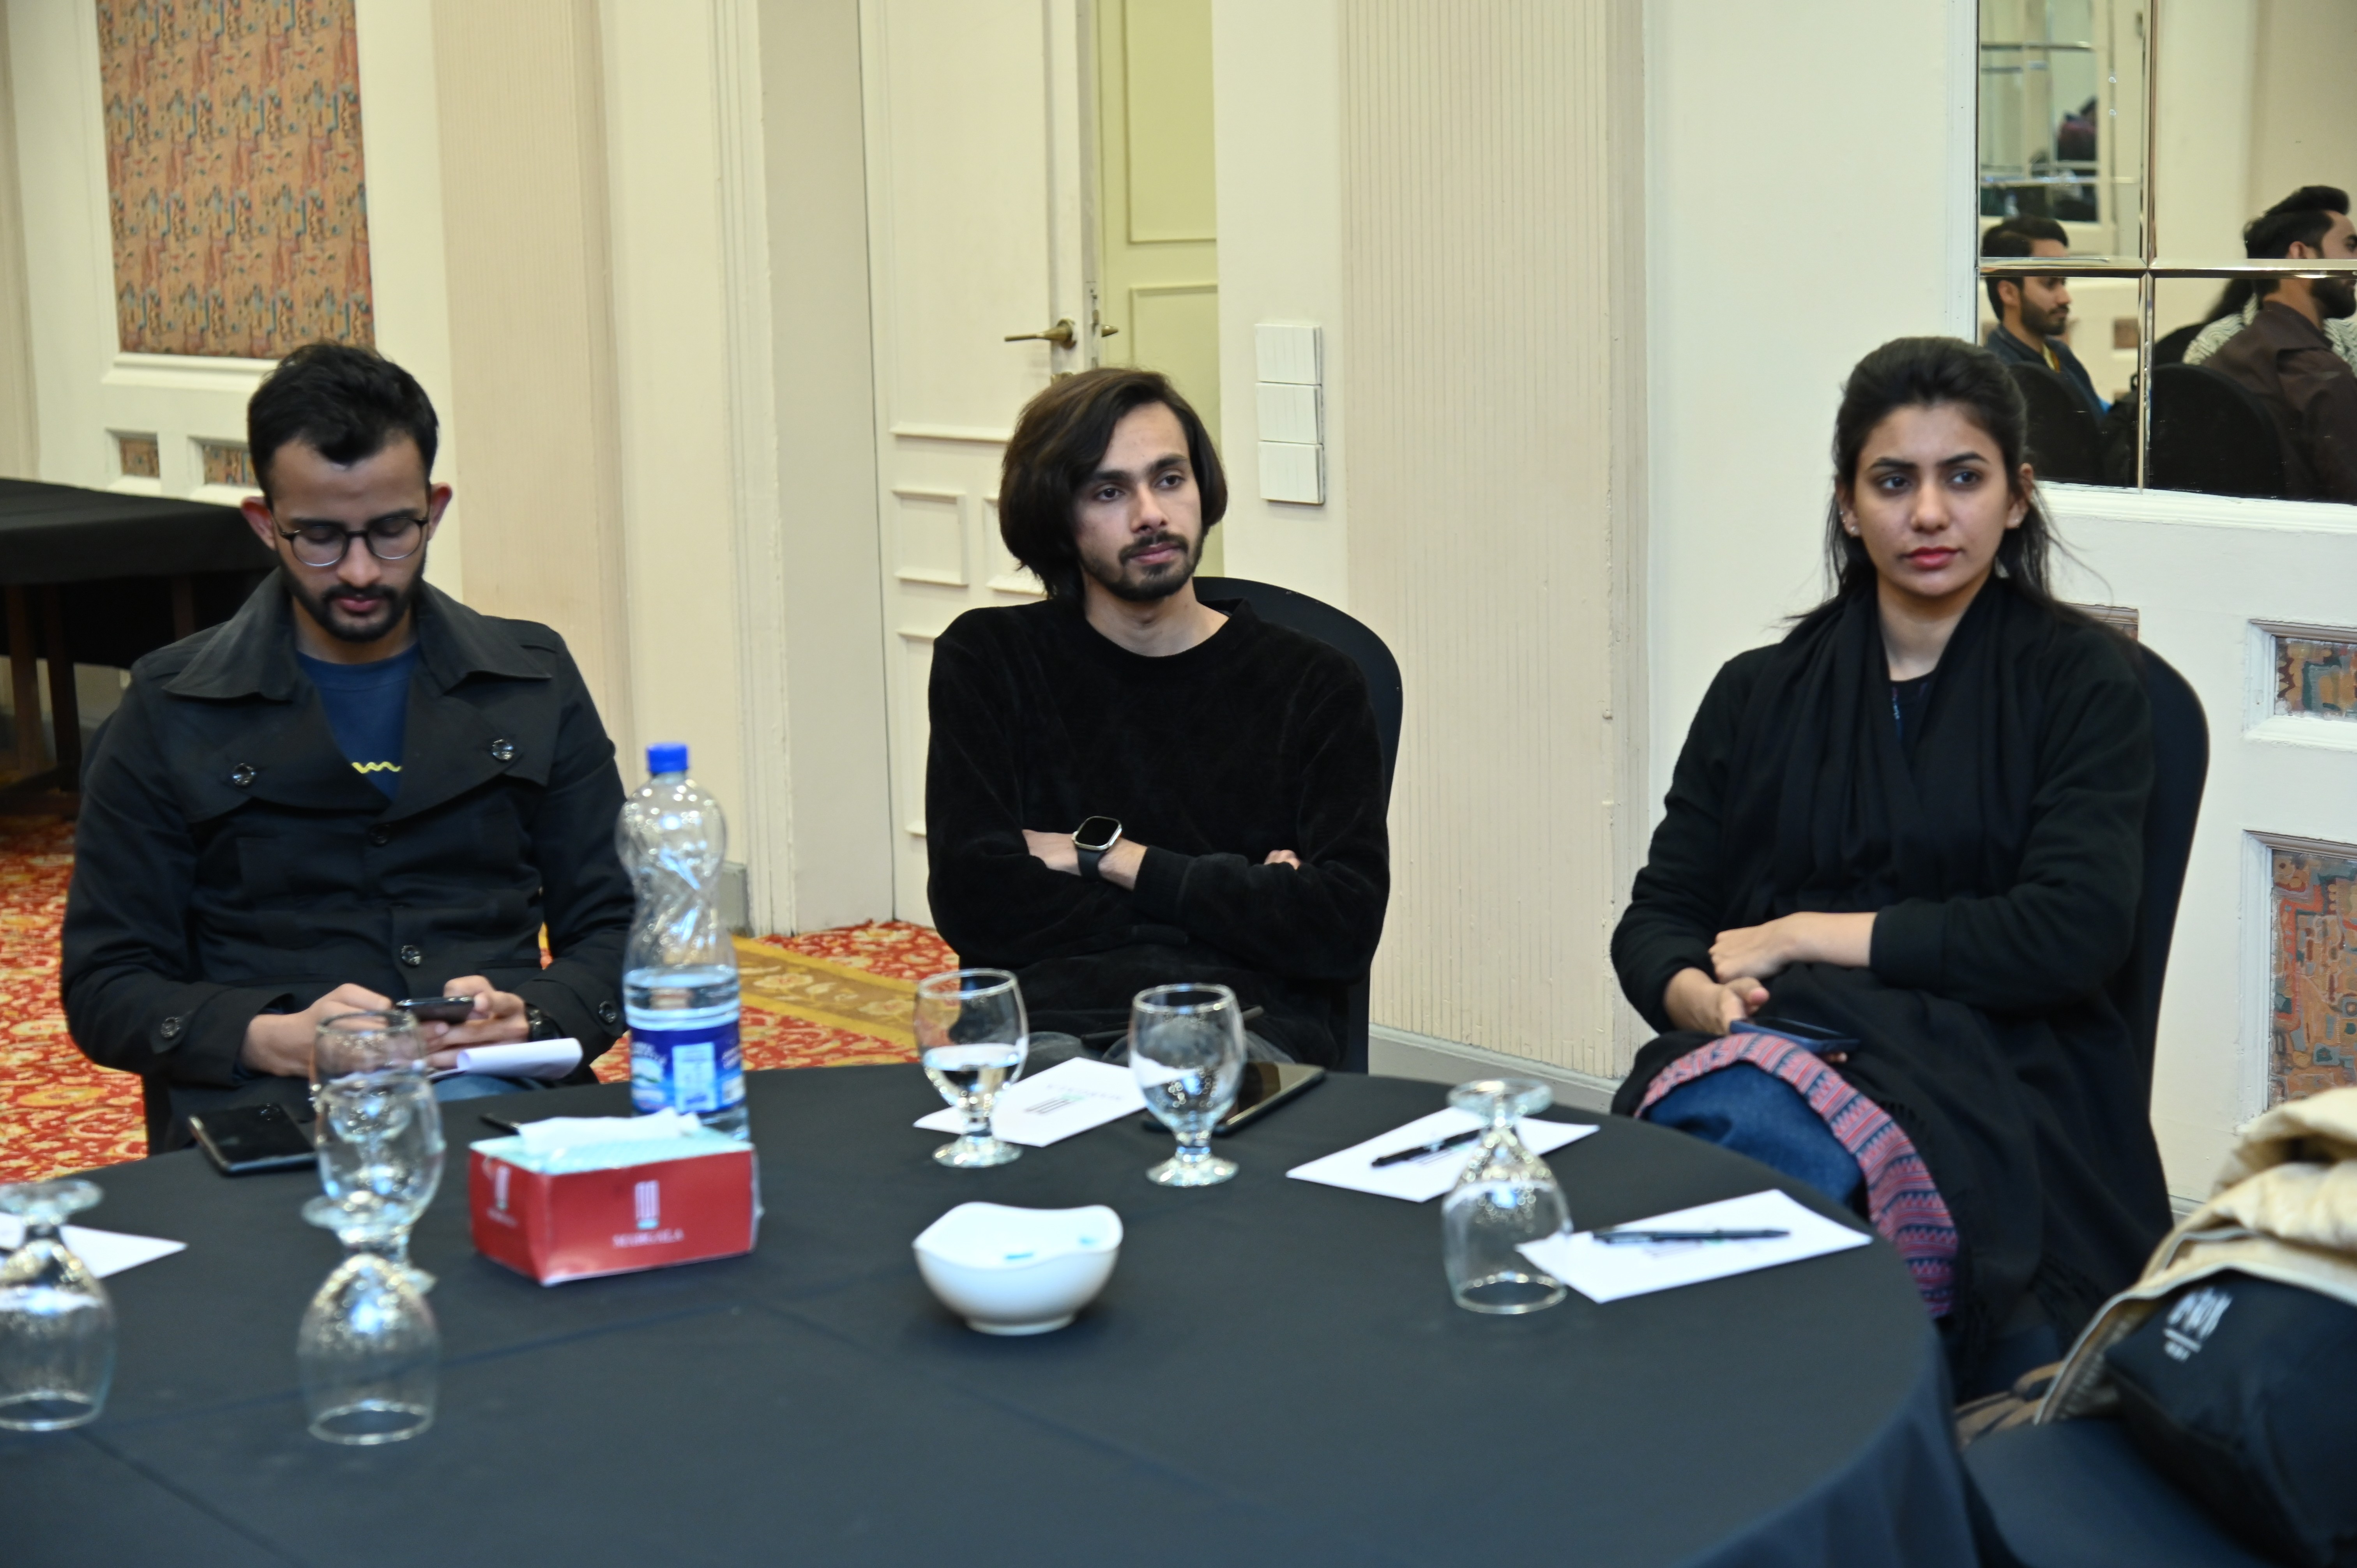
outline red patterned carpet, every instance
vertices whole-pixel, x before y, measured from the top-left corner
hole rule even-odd
[[[138,1080],[92,1066],[72,1047],[58,994],[58,939],[72,864],[72,826],[49,819],[0,819],[0,1181],[34,1179],[145,1155]],[[952,953],[931,929],[896,921],[737,942],[744,993],[742,1036],[748,1067],[758,1069],[892,1062],[915,1059],[909,1025],[914,980],[954,964]],[[628,1078],[627,1050],[617,1048],[597,1064],[598,1077],[610,1081]]]

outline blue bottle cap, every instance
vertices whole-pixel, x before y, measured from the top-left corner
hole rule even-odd
[[[650,774],[684,773],[688,765],[688,748],[684,743],[651,743],[647,748],[647,762]]]

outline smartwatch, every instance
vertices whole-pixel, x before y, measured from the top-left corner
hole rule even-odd
[[[1120,822],[1109,816],[1096,815],[1087,819],[1074,831],[1072,835],[1079,860],[1079,875],[1084,878],[1098,878],[1101,859],[1122,838],[1123,829]]]

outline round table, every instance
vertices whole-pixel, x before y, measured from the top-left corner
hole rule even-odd
[[[766,1217],[751,1256],[544,1288],[473,1253],[464,1206],[463,1145],[492,1134],[478,1114],[618,1113],[627,1091],[606,1085],[446,1107],[452,1171],[414,1239],[445,1341],[437,1423],[421,1438],[380,1449],[335,1448],[305,1434],[293,1351],[300,1313],[339,1252],[296,1214],[317,1180],[302,1172],[224,1180],[189,1152],[96,1172],[107,1199],[89,1223],[188,1241],[188,1251],[114,1276],[122,1348],[104,1417],[75,1434],[0,1436],[0,1503],[10,1563],[410,1564],[431,1561],[554,1563],[1237,1564],[1794,1563],[1969,1564],[1972,1557],[1936,1341],[1901,1264],[1885,1244],[1598,1307],[1578,1296],[1530,1317],[1481,1317],[1453,1306],[1440,1272],[1438,1208],[1286,1179],[1285,1170],[1439,1107],[1446,1090],[1431,1082],[1340,1075],[1221,1144],[1243,1171],[1221,1188],[1169,1192],[1142,1176],[1170,1146],[1131,1117],[985,1172],[948,1171],[927,1157],[941,1137],[909,1125],[941,1101],[914,1066],[761,1072],[749,1080]],[[926,1292],[908,1244],[939,1213],[967,1198],[1049,1207],[1110,1203],[1126,1233],[1112,1283],[1071,1328],[1028,1339],[972,1333]],[[1617,1120],[1552,1157],[1579,1227],[1610,1224],[1779,1185],[1822,1212],[1838,1212],[1754,1163],[1659,1128]]]

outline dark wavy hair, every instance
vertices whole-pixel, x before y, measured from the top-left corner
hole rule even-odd
[[[1005,451],[999,500],[1000,532],[1011,555],[1039,576],[1053,596],[1078,599],[1083,591],[1077,546],[1077,506],[1082,488],[1100,467],[1120,419],[1141,407],[1157,403],[1170,409],[1183,430],[1200,497],[1205,533],[1223,517],[1228,497],[1226,479],[1211,438],[1199,415],[1161,373],[1146,370],[1104,367],[1073,374],[1053,382],[1026,405]]]
[[[370,349],[322,340],[295,349],[264,381],[250,399],[247,417],[249,455],[262,489],[268,497],[273,462],[281,446],[296,440],[309,446],[332,463],[348,466],[376,455],[398,435],[414,440],[429,478],[437,447],[438,422],[428,395],[410,373]]]
[[[1825,559],[1834,589],[1829,604],[1874,588],[1877,574],[1862,541],[1842,527],[1840,486],[1856,487],[1862,451],[1872,432],[1891,413],[1902,408],[1952,405],[1962,409],[1997,446],[2009,490],[2029,504],[2022,524],[2006,532],[1997,551],[1997,569],[2020,595],[2069,618],[2077,616],[2053,598],[2049,584],[2049,560],[2058,542],[2033,484],[2025,493],[2018,475],[2027,449],[2027,412],[2024,399],[2007,366],[1991,352],[1958,339],[1934,336],[1897,338],[1869,352],[1849,374],[1836,418],[1832,451],[1836,488],[1826,512]]]

